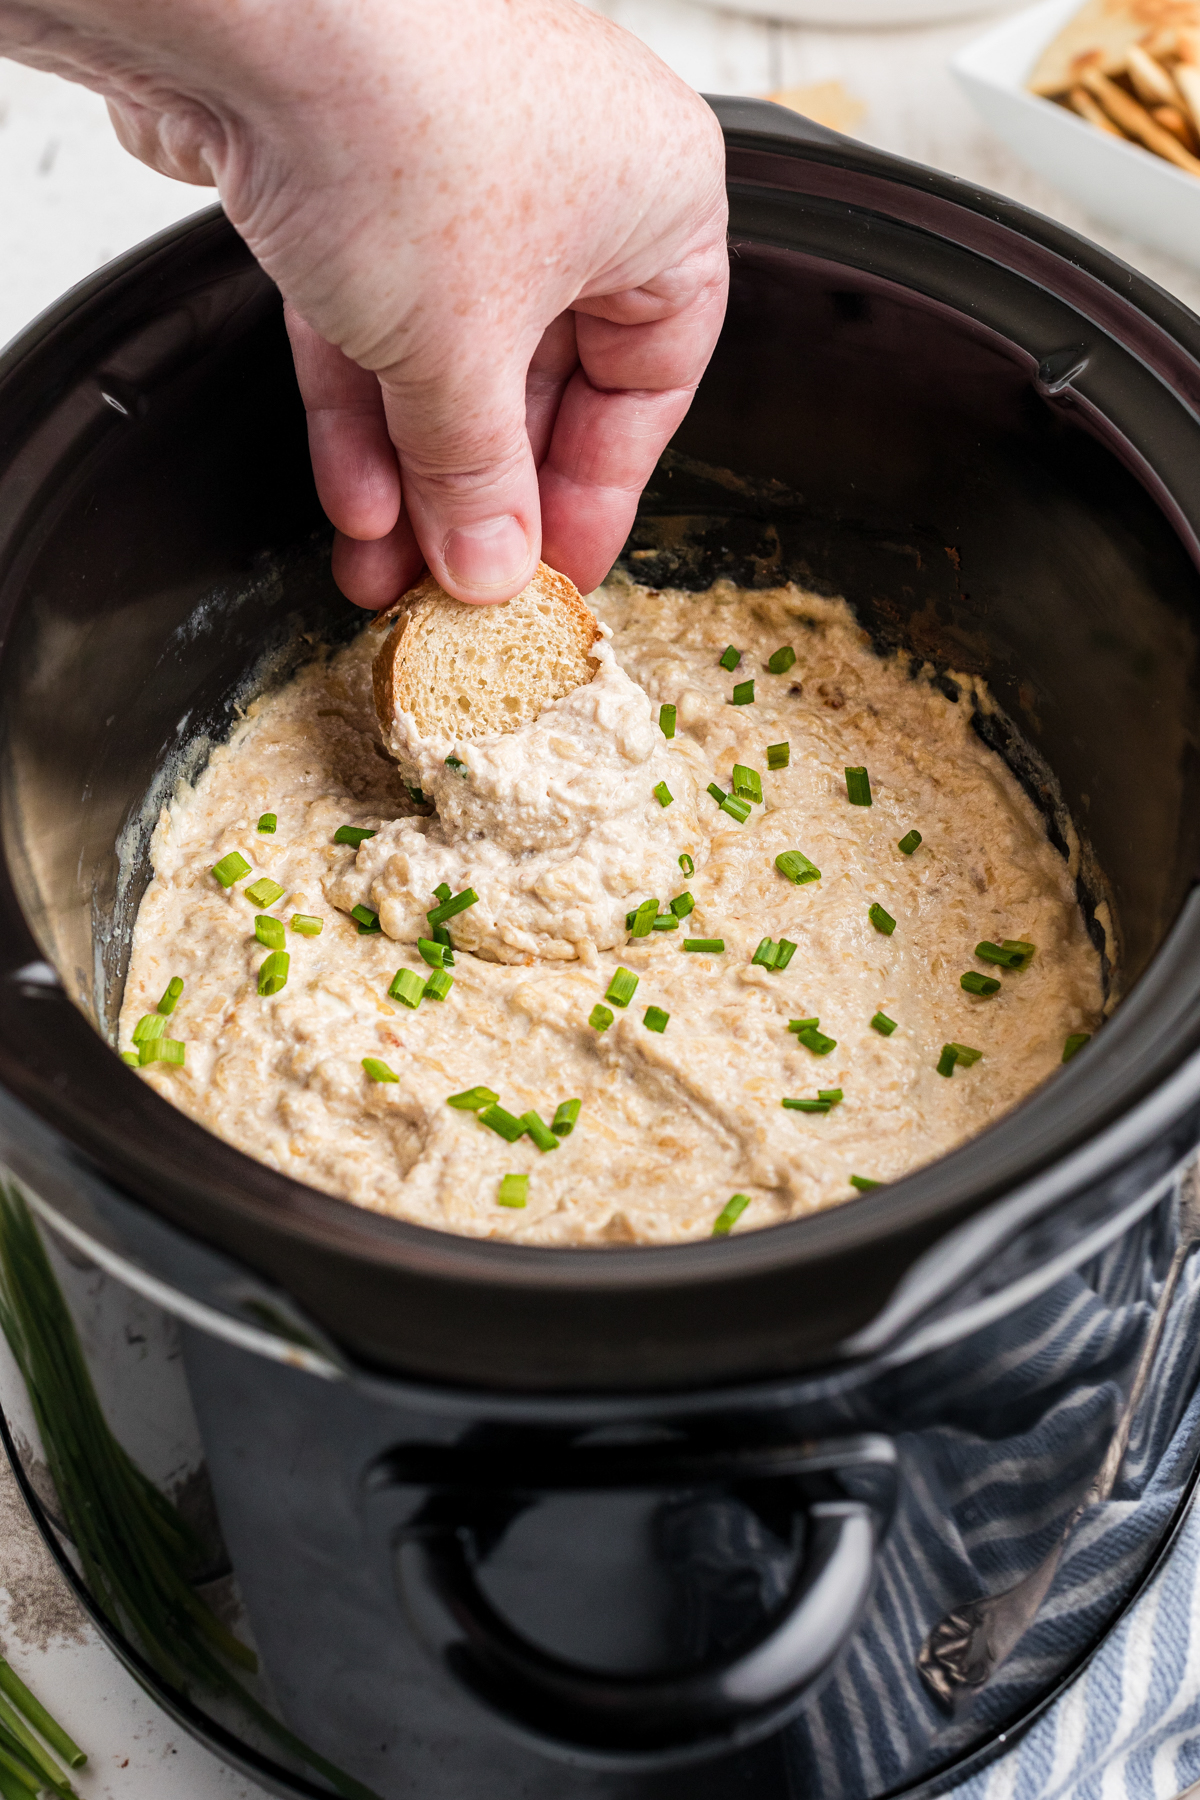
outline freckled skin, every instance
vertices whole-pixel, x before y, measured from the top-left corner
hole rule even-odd
[[[336,530],[334,574],[346,595],[367,608],[391,603],[427,564],[448,592],[465,601],[503,601],[524,587],[540,555],[588,592],[612,564],[657,457],[684,415],[720,330],[727,288],[723,141],[709,108],[632,35],[570,0],[287,0],[0,0],[0,53],[79,81],[105,95],[122,144],[152,166],[179,179],[217,186],[229,217],[283,291],[319,493]]]

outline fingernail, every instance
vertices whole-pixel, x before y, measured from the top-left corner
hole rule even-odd
[[[520,578],[528,567],[529,547],[525,533],[516,517],[508,515],[452,530],[446,537],[443,552],[448,573],[463,586],[487,590],[503,587]]]

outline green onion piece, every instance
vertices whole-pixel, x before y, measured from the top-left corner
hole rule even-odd
[[[720,810],[732,817],[739,823],[744,823],[750,815],[751,808],[748,803],[728,795],[722,802]]]
[[[898,848],[906,855],[911,856],[923,841],[921,834],[914,829],[909,831],[898,843]]]
[[[39,1702],[4,1659],[0,1657],[0,1688],[71,1769],[79,1769],[87,1763],[87,1755],[70,1737],[54,1717]]]
[[[508,1112],[494,1102],[478,1115],[480,1122],[503,1137],[510,1143],[515,1142],[525,1134],[525,1126],[522,1120]]]
[[[565,1137],[571,1134],[578,1119],[581,1109],[581,1099],[575,1098],[559,1103],[550,1129],[559,1137]]]
[[[763,799],[761,778],[757,772],[747,766],[735,764],[732,771],[732,785],[733,793],[742,799],[748,799],[756,804],[761,804]]]
[[[416,971],[402,967],[397,970],[387,991],[388,996],[408,1008],[417,1009],[426,990],[426,980]]]
[[[139,1064],[144,1066],[157,1062],[162,1062],[176,1066],[185,1066],[185,1046],[183,1042],[164,1038],[156,1038],[142,1043],[139,1052]]]
[[[646,1009],[643,1022],[646,1028],[651,1031],[660,1034],[665,1032],[670,1016],[667,1012],[656,1006],[652,1005]]]
[[[940,1076],[951,1077],[958,1062],[957,1054],[953,1044],[944,1044],[942,1048],[936,1068]]]
[[[828,1100],[804,1098],[784,1098],[781,1102],[782,1108],[789,1110],[794,1110],[809,1113],[828,1113],[831,1109],[831,1104]]]
[[[877,1180],[856,1175],[849,1176],[849,1184],[861,1192],[865,1192],[883,1185]]]
[[[293,931],[304,936],[314,937],[320,935],[323,928],[323,921],[317,917],[297,913],[293,915],[290,924]]]
[[[337,829],[333,838],[334,844],[344,844],[357,847],[365,840],[373,837],[377,832],[375,828],[371,828],[349,825],[344,825]]]
[[[652,921],[651,930],[657,932],[678,930],[680,921],[674,914],[669,912],[661,914]]]
[[[498,1094],[485,1086],[475,1086],[458,1094],[448,1097],[447,1104],[455,1109],[478,1112],[483,1108],[497,1102]]]
[[[224,888],[228,888],[251,873],[251,866],[238,851],[233,851],[224,856],[212,869],[211,873]]]
[[[523,1114],[520,1121],[529,1137],[542,1152],[556,1150],[559,1146],[559,1139],[533,1109]]]
[[[695,905],[694,899],[690,892],[685,890],[670,901],[670,910],[675,917],[681,920],[689,916],[694,909]]]
[[[967,971],[960,978],[960,985],[965,991],[978,996],[987,997],[993,995],[1000,990],[1001,984],[999,980],[984,975],[977,971]]]
[[[872,903],[868,910],[868,916],[875,929],[882,934],[889,936],[893,934],[896,928],[896,920],[878,903]]]
[[[163,1037],[167,1029],[165,1016],[157,1013],[142,1016],[133,1029],[132,1040],[134,1044],[139,1044]]]
[[[120,1058],[125,1064],[135,1067],[140,1066],[140,1056],[138,1052],[130,1050],[125,1052],[120,1053]]]
[[[423,806],[430,804],[420,787],[406,783],[405,786],[410,798],[414,805]]]
[[[361,1065],[370,1081],[377,1083],[399,1083],[399,1077],[385,1062],[377,1058],[367,1056],[362,1059]]]
[[[443,966],[448,967],[454,966],[453,944],[449,931],[445,926],[439,926],[432,929],[432,941],[443,947]]]
[[[497,1200],[499,1205],[515,1209],[524,1209],[527,1203],[529,1176],[525,1174],[510,1173],[503,1176],[499,1184]]]
[[[285,891],[282,885],[266,877],[262,877],[244,890],[246,897],[256,905],[264,907],[275,903]]]
[[[986,962],[1010,969],[1019,969],[1023,964],[1022,952],[997,945],[986,940],[976,944],[975,955]]]
[[[430,999],[443,1000],[447,997],[454,983],[454,977],[445,968],[433,969],[426,981],[425,992],[425,997]]]
[[[17,1790],[23,1797],[32,1791],[40,1794],[46,1788],[67,1800],[74,1794],[65,1773],[53,1757],[49,1755],[8,1701],[0,1696],[0,1726],[7,1741],[5,1751],[7,1762],[20,1771]],[[30,1773],[26,1773],[21,1764],[29,1766]]]
[[[731,672],[737,668],[741,660],[741,653],[732,645],[728,645],[719,659],[719,666]]]
[[[157,1006],[158,1013],[167,1016],[172,1014],[184,990],[184,982],[183,978],[176,976],[171,978],[166,989]]]
[[[755,685],[753,680],[735,684],[733,691],[732,704],[738,706],[753,704],[755,700]]]
[[[865,767],[846,767],[844,771],[848,797],[850,804],[860,806],[872,806],[872,799],[868,772]]]
[[[451,918],[466,910],[477,903],[479,897],[473,888],[469,887],[456,895],[442,901],[438,907],[427,913],[427,921],[431,927],[435,928],[444,924]]]
[[[788,672],[796,661],[796,656],[793,648],[788,645],[779,647],[768,659],[767,667],[770,672],[777,675]]]
[[[776,972],[783,972],[788,966],[798,947],[794,942],[784,939],[780,939],[776,947],[777,951],[775,965]]]
[[[965,1067],[971,1066],[982,1058],[984,1052],[961,1043],[955,1042],[952,1046],[956,1054],[958,1062]]]
[[[266,834],[274,834],[277,830],[277,815],[272,812],[266,812],[261,815],[256,828],[258,832]]]
[[[427,965],[435,969],[440,969],[444,967],[445,959],[445,951],[444,946],[435,941],[419,937],[417,947],[420,955]]]
[[[778,949],[770,937],[765,937],[760,942],[751,960],[751,966],[761,966],[769,970],[775,968],[778,958]]]
[[[627,915],[627,926],[634,938],[642,938],[649,935],[659,910],[659,902],[657,898],[650,898],[640,903],[632,916],[632,924],[628,923],[631,915]]]
[[[747,1208],[750,1202],[747,1195],[738,1193],[732,1196],[717,1218],[712,1228],[712,1236],[729,1234],[735,1222]]]
[[[767,762],[768,770],[776,770],[788,767],[790,763],[790,742],[782,742],[782,743],[767,746]]]
[[[379,933],[381,929],[377,913],[364,905],[358,905],[351,909],[350,916],[356,921],[359,935]]]
[[[677,709],[675,705],[666,704],[660,707],[659,724],[665,738],[673,739],[676,733]]]
[[[798,851],[790,850],[782,853],[775,858],[775,866],[786,878],[798,885],[821,879],[821,872],[808,858]]]
[[[726,799],[725,791],[719,787],[719,785],[714,782],[707,785],[707,791],[720,807]]]
[[[1019,960],[1009,965],[1017,970],[1027,968],[1036,953],[1035,945],[1026,941],[1004,939],[1002,945],[1003,949],[1017,956]]]
[[[819,1027],[819,1017],[813,1016],[789,1021],[788,1030],[797,1035],[808,1029],[815,1029]]]
[[[435,897],[442,903],[448,901],[452,895],[452,891],[448,884],[443,882],[436,887],[434,891]]]
[[[260,914],[255,916],[255,935],[258,941],[268,948],[274,950],[282,950],[285,944],[285,932],[283,922],[267,914]]]
[[[814,1054],[822,1056],[829,1054],[836,1046],[837,1041],[820,1032],[816,1027],[810,1026],[803,1029],[797,1034],[799,1042]]]
[[[672,804],[674,798],[669,789],[666,782],[662,781],[654,786],[653,792],[660,804],[665,809]]]
[[[725,951],[725,943],[723,939],[715,938],[690,938],[684,940],[681,946],[683,951],[694,953],[719,954]]]
[[[468,766],[458,757],[451,755],[444,759],[445,765],[463,779],[468,779]]]
[[[839,1087],[825,1090],[818,1089],[818,1098],[828,1101],[832,1107],[841,1102],[844,1097],[843,1090]]]
[[[287,983],[290,965],[290,954],[281,950],[273,950],[267,957],[259,968],[257,990],[260,997],[269,997],[279,992]]]
[[[598,1002],[593,1008],[588,1020],[589,1025],[598,1032],[604,1032],[612,1025],[614,1016],[611,1010]]]
[[[639,984],[639,977],[623,967],[619,966],[611,979],[604,999],[616,1006],[623,1008],[629,1004]]]
[[[1069,1062],[1091,1039],[1092,1033],[1076,1033],[1070,1035],[1066,1038],[1061,1060],[1063,1064]]]
[[[877,1011],[870,1021],[870,1027],[886,1037],[890,1037],[897,1028],[897,1022],[891,1019],[881,1011]]]
[[[686,878],[690,879],[694,875],[695,867],[692,857],[687,853],[681,853],[678,859],[680,869],[684,873]]]

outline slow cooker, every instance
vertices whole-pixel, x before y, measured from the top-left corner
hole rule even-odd
[[[45,1537],[111,1646],[182,1723],[275,1792],[448,1800],[769,1800],[942,1791],[1007,1744],[1086,1660],[1168,1545],[1200,1461],[1197,1143],[1200,1138],[1200,704],[1200,320],[1111,256],[1018,205],[825,132],[764,103],[722,100],[732,210],[729,320],[693,407],[646,494],[625,558],[651,585],[789,580],[848,597],[875,644],[942,689],[1021,778],[1070,866],[1117,1005],[1091,1044],[1012,1114],[929,1167],[836,1209],[776,1228],[678,1248],[526,1249],[442,1234],[356,1209],[246,1158],[161,1101],[112,1051],[123,977],[157,809],[227,733],[248,698],[363,622],[334,590],[277,294],[218,211],[187,221],[104,270],[32,326],[0,362],[0,1379],[5,1441]]]

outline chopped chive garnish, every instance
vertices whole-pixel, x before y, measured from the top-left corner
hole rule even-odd
[[[350,825],[344,825],[337,829],[333,838],[334,844],[344,844],[357,847],[365,840],[377,835],[377,829]]]
[[[521,1119],[514,1116],[496,1103],[492,1104],[478,1114],[479,1122],[503,1137],[510,1143],[515,1142],[525,1134],[525,1126]]]
[[[127,1065],[135,1067],[140,1066],[140,1054],[136,1051],[132,1050],[120,1053],[120,1059]]]
[[[712,1236],[727,1235],[736,1221],[746,1209],[750,1203],[748,1195],[738,1193],[732,1196],[716,1219],[712,1228]]]
[[[282,885],[266,877],[262,877],[244,890],[246,897],[256,905],[265,907],[275,903],[285,891]]]
[[[443,945],[435,941],[419,937],[417,946],[418,952],[427,965],[435,969],[444,968],[446,951]]]
[[[176,976],[171,978],[166,989],[157,1006],[157,1013],[166,1016],[172,1014],[184,990],[184,982],[183,978]]]
[[[377,933],[381,931],[377,912],[361,904],[351,909],[350,917],[356,921],[359,935],[363,935]]]
[[[377,1083],[399,1083],[399,1077],[384,1061],[373,1057],[364,1057],[360,1063],[370,1081]]]
[[[639,984],[639,976],[619,965],[612,977],[604,997],[606,1001],[623,1008],[629,1004]]]
[[[680,921],[674,914],[669,911],[656,917],[652,922],[651,930],[657,932],[670,931],[678,929]]]
[[[777,951],[775,965],[776,972],[783,972],[788,966],[798,947],[794,942],[784,939],[780,939],[777,945]]]
[[[734,685],[732,699],[732,705],[739,706],[753,704],[755,700],[755,688],[754,679]]]
[[[684,940],[681,947],[683,951],[695,953],[719,954],[725,951],[725,943],[723,939],[715,938],[690,938]]]
[[[469,771],[467,765],[458,756],[450,755],[444,759],[445,765],[462,778],[467,780]]]
[[[581,1109],[581,1099],[575,1098],[559,1103],[550,1129],[559,1137],[565,1137],[571,1134],[578,1119]]]
[[[733,818],[740,823],[745,823],[750,815],[751,809],[749,803],[728,795],[721,803],[720,810]]]
[[[674,798],[669,789],[666,782],[662,781],[654,786],[653,792],[660,804],[664,809],[672,804]]]
[[[441,904],[451,899],[452,891],[448,884],[442,882],[433,891],[436,897]]]
[[[598,1003],[593,1007],[587,1023],[598,1032],[604,1032],[612,1025],[614,1016],[611,1010],[605,1005]]]
[[[848,797],[850,804],[860,806],[872,806],[872,799],[868,772],[865,767],[846,767],[844,771]]]
[[[323,921],[317,917],[297,913],[293,915],[290,922],[292,930],[301,935],[312,937],[319,936],[323,928]]]
[[[1004,939],[1002,945],[1004,950],[1017,956],[1019,960],[1009,965],[1017,970],[1027,968],[1036,953],[1035,946],[1027,941]]]
[[[527,1204],[529,1178],[527,1174],[510,1173],[503,1176],[499,1184],[497,1199],[499,1205],[514,1209],[524,1209]]]
[[[478,1112],[485,1107],[497,1102],[498,1094],[485,1086],[476,1086],[447,1098],[447,1104],[455,1109]]]
[[[660,707],[659,722],[660,729],[665,738],[670,739],[674,738],[676,731],[677,709],[675,705],[665,704]]]
[[[1091,1033],[1076,1033],[1068,1036],[1065,1041],[1061,1060],[1063,1064],[1069,1062],[1091,1039]]]
[[[944,1076],[952,1076],[956,1066],[969,1067],[982,1058],[983,1053],[972,1047],[954,1042],[943,1045],[937,1065],[937,1072]]]
[[[444,949],[443,967],[454,967],[453,945],[449,930],[444,926],[439,926],[432,929],[432,940]]]
[[[1001,987],[1000,981],[976,971],[967,971],[960,978],[960,986],[966,991],[977,996],[988,997],[998,992]]]
[[[420,787],[406,783],[406,789],[410,798],[414,805],[423,806],[430,804]]]
[[[819,1025],[819,1016],[813,1016],[789,1021],[788,1030],[797,1035],[808,1029],[816,1029]]]
[[[158,1012],[154,1014],[148,1014],[139,1019],[132,1032],[132,1040],[136,1045],[163,1037],[166,1033],[166,1017]]]
[[[741,660],[741,653],[732,645],[728,645],[719,659],[719,665],[730,672],[734,671],[738,666]]]
[[[770,657],[767,664],[768,670],[774,674],[784,674],[796,663],[796,656],[793,648],[789,644],[778,648]]]
[[[175,1066],[185,1066],[185,1046],[183,1042],[166,1038],[156,1038],[142,1043],[139,1049],[139,1065],[144,1066],[158,1062],[163,1062]]]
[[[896,928],[896,920],[878,903],[872,903],[868,910],[868,916],[875,929],[882,934],[888,936],[892,935]]]
[[[732,785],[733,793],[743,799],[747,799],[757,804],[761,804],[763,798],[761,778],[757,772],[747,766],[735,764],[732,771]]]
[[[646,1009],[643,1022],[646,1028],[651,1031],[660,1034],[664,1033],[670,1016],[667,1012],[656,1006],[652,1005]]]
[[[397,970],[387,991],[389,997],[410,1009],[417,1009],[426,990],[426,979],[415,971],[403,967]]]
[[[797,1033],[799,1042],[814,1054],[822,1056],[829,1054],[836,1046],[837,1041],[820,1032],[815,1026],[808,1026]]]
[[[798,851],[790,850],[782,853],[775,858],[775,866],[783,875],[794,883],[800,885],[821,879],[821,872],[808,858]]]
[[[274,834],[277,830],[277,815],[272,812],[266,812],[261,815],[256,828],[258,832],[266,834]]]
[[[627,915],[627,927],[634,938],[641,938],[649,935],[659,910],[658,898],[650,898],[640,903],[632,915]]]
[[[985,940],[976,945],[975,954],[981,960],[1013,970],[1020,970],[1027,966],[1036,951],[1033,945],[1021,940],[1005,940],[1001,946]]]
[[[212,869],[212,874],[224,888],[228,888],[251,873],[251,866],[239,852],[233,851],[224,856]]]
[[[828,1101],[832,1107],[841,1102],[844,1097],[843,1090],[839,1087],[825,1090],[818,1089],[818,1098]]]
[[[260,997],[269,997],[279,992],[287,983],[290,964],[290,955],[286,951],[275,950],[270,953],[259,968],[257,990]]]
[[[695,904],[694,899],[690,892],[686,890],[669,901],[670,910],[675,917],[681,920],[687,917],[694,909]]]
[[[520,1121],[528,1135],[536,1146],[543,1152],[555,1150],[559,1147],[559,1140],[534,1109],[523,1114]]]
[[[958,1061],[963,1067],[968,1067],[982,1059],[983,1052],[975,1048],[956,1042],[952,1045]]]
[[[831,1104],[828,1100],[805,1098],[783,1098],[781,1104],[784,1109],[811,1113],[828,1113],[831,1109]]]
[[[426,981],[425,990],[425,997],[429,999],[444,1000],[448,995],[454,983],[454,977],[445,968],[433,969]]]
[[[751,966],[761,966],[769,970],[775,969],[778,958],[778,948],[769,937],[765,937],[760,942],[751,960]]]
[[[790,741],[767,746],[767,762],[768,770],[776,770],[788,767],[790,763]]]
[[[891,1019],[881,1011],[877,1011],[870,1021],[870,1027],[885,1037],[892,1035],[897,1028],[897,1022]]]
[[[877,1180],[853,1174],[849,1177],[849,1184],[861,1192],[867,1192],[884,1184]]]
[[[283,922],[267,914],[260,914],[255,916],[255,934],[257,941],[272,950],[282,950],[285,945],[285,932]]]
[[[726,798],[725,792],[717,783],[709,783],[706,790],[719,806],[723,804]]]
[[[694,861],[690,855],[682,852],[678,859],[680,869],[684,873],[686,878],[690,879],[694,875],[695,869]]]
[[[902,853],[911,856],[923,841],[922,835],[914,829],[908,832],[897,844]]]
[[[469,887],[458,894],[444,900],[434,909],[427,913],[427,921],[431,927],[435,928],[444,924],[451,918],[466,910],[477,903],[479,897],[473,888]]]

